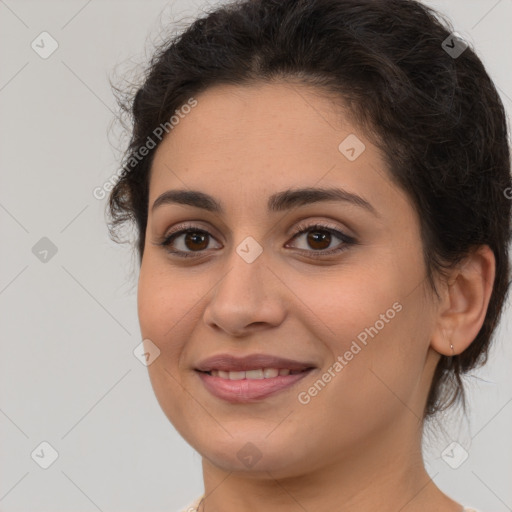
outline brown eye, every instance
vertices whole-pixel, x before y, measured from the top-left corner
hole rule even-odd
[[[305,242],[307,247],[299,248],[303,254],[317,258],[338,253],[348,248],[349,245],[357,243],[355,239],[332,227],[326,226],[319,224],[298,226],[298,231],[292,239],[299,239],[306,234]],[[334,237],[342,241],[333,249],[328,249]]]
[[[299,248],[300,252],[313,258],[318,258],[335,254],[346,250],[349,246],[357,243],[355,239],[334,228],[318,224],[307,226],[300,226],[298,232],[293,236],[293,240],[299,239],[306,234],[306,248]],[[166,247],[167,252],[172,255],[182,258],[193,257],[198,257],[207,252],[208,247],[211,240],[215,240],[209,232],[194,226],[189,226],[185,229],[179,229],[185,227],[182,225],[156,245]],[[328,249],[334,239],[340,240],[340,242],[335,248]]]
[[[169,235],[161,242],[158,245],[168,248],[166,252],[181,257],[194,257],[202,253],[207,249],[211,238],[214,238],[206,231],[192,226],[178,231],[175,231]]]
[[[328,248],[330,244],[331,240],[331,233],[325,230],[310,230],[307,237],[307,242],[312,248],[320,250],[324,250]]]
[[[187,249],[194,250],[201,250],[205,249],[208,245],[208,240],[209,234],[205,232],[195,231],[190,231],[185,234],[184,243]]]

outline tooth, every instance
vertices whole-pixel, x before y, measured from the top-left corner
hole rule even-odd
[[[264,378],[263,369],[259,369],[255,370],[245,371],[246,377],[248,379],[262,379]]]
[[[302,370],[279,369],[275,368],[267,368],[263,369],[258,369],[243,371],[233,371],[211,370],[210,374],[215,377],[232,380],[240,380],[244,379],[259,380],[267,378],[273,378],[279,376],[285,376],[297,374],[302,372]]]
[[[245,378],[246,371],[230,371],[229,374],[229,379],[232,380],[241,380]]]

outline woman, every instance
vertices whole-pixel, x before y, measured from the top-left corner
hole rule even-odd
[[[132,101],[133,131],[120,178],[110,196],[111,232],[115,240],[117,228],[128,219],[136,222],[139,259],[138,313],[153,388],[164,413],[187,442],[202,455],[205,492],[188,510],[203,512],[327,510],[343,511],[459,512],[467,509],[443,493],[428,476],[420,451],[424,423],[464,397],[461,376],[484,361],[507,295],[509,278],[510,206],[510,155],[504,109],[492,82],[476,54],[425,6],[413,0],[245,0],[221,7],[194,22],[183,34],[163,45],[155,54],[145,80]]]

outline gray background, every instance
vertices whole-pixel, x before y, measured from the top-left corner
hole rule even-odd
[[[132,354],[141,341],[136,308],[137,262],[129,246],[118,246],[109,240],[104,218],[105,200],[95,199],[92,192],[118,170],[119,130],[109,130],[116,108],[108,80],[144,63],[170,21],[179,20],[182,27],[207,3],[182,1],[44,1],[0,0],[0,93],[1,167],[0,214],[3,263],[0,268],[0,306],[2,310],[2,339],[0,367],[0,506],[1,512],[113,511],[177,511],[203,492],[200,456],[181,439],[160,409],[150,385],[146,367]],[[443,421],[445,431],[434,428],[425,445],[427,468],[437,485],[456,500],[488,512],[512,511],[512,395],[510,334],[512,317],[509,301],[488,365],[469,380],[471,411],[467,421]],[[449,16],[458,32],[474,46],[496,84],[509,114],[512,110],[512,31],[512,0],[440,0],[427,2]],[[49,32],[60,46],[45,60],[30,47],[43,30]],[[454,470],[440,455],[455,440],[469,453],[467,460]],[[52,455],[43,440],[58,452],[58,458],[46,470],[39,466]],[[58,252],[33,254],[48,248],[48,238]]]

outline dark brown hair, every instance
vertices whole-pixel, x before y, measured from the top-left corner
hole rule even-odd
[[[460,355],[441,358],[436,369],[425,409],[426,418],[460,400],[465,408],[464,390],[461,375],[486,362],[490,341],[500,317],[509,287],[509,248],[512,207],[506,193],[511,191],[510,158],[505,110],[496,89],[481,61],[469,45],[459,56],[446,51],[456,43],[449,38],[453,30],[450,22],[428,7],[414,0],[245,0],[225,4],[198,18],[182,33],[170,38],[155,51],[145,74],[143,85],[128,99],[120,100],[120,106],[131,114],[133,125],[130,142],[123,161],[123,173],[109,196],[110,236],[117,242],[117,227],[129,220],[136,224],[139,263],[143,256],[148,209],[149,174],[157,143],[144,158],[140,158],[140,150],[157,127],[169,122],[170,117],[192,97],[217,84],[246,84],[287,79],[315,86],[319,90],[335,94],[347,106],[352,117],[385,156],[392,178],[411,198],[419,214],[427,277],[433,291],[437,292],[434,278],[461,261],[475,247],[488,244],[496,257],[496,275],[492,294],[483,326],[470,346]]]

